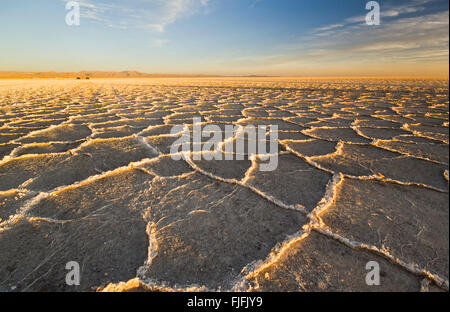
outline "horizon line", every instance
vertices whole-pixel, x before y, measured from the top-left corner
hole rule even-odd
[[[214,74],[205,74],[201,73],[195,74],[189,74],[179,73],[175,74],[169,73],[147,73],[134,70],[111,71],[97,70],[65,71],[61,72],[55,71],[14,71],[0,70],[0,79],[15,79],[38,78],[46,79],[59,78],[65,79],[76,78],[92,79],[119,78],[311,78],[321,79],[332,78],[336,78],[349,79],[354,78],[379,79],[383,78],[400,79],[442,79],[449,80],[449,74],[445,75],[405,75],[397,74],[369,75],[365,74],[355,75],[356,74],[348,75],[343,74],[335,75],[277,75],[255,74],[232,75]]]

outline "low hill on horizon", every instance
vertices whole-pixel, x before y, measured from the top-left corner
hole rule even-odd
[[[136,71],[122,71],[118,72],[96,71],[65,72],[57,72],[53,71],[45,72],[28,72],[6,71],[0,71],[0,78],[75,78],[79,77],[80,79],[93,78],[152,78],[175,77],[219,77],[216,75],[201,75],[203,74],[195,75],[173,74],[153,74],[143,73]]]

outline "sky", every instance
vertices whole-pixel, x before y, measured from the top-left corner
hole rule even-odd
[[[312,76],[449,76],[449,0],[390,0],[378,1],[380,8],[380,25],[366,25],[367,1],[355,0],[117,0],[80,0],[80,26],[66,24],[66,0],[5,0],[0,2],[0,71],[48,71],[67,72],[86,70],[111,71],[134,70],[147,73],[235,75]]]

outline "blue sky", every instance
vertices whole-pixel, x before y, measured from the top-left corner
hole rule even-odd
[[[0,70],[30,71],[131,70],[152,73],[247,75],[251,74],[291,76],[366,75],[448,75],[449,41],[449,5],[447,0],[393,0],[378,1],[381,8],[381,23],[378,27],[365,25],[366,1],[356,0],[113,0],[81,0],[81,26],[69,26],[65,24],[66,0],[9,0],[0,3],[0,31],[2,42],[0,53]]]

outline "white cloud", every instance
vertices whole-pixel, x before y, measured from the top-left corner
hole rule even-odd
[[[106,2],[106,0],[84,0],[80,1],[81,13],[81,18],[89,19],[94,21],[111,27],[139,29],[159,33],[164,32],[167,26],[176,22],[177,20],[191,16],[204,10],[209,4],[210,0],[141,0],[119,1],[118,0]],[[62,0],[66,2],[70,0]]]
[[[342,27],[345,25],[343,24],[331,24],[333,25],[329,25],[317,28],[318,29],[313,30],[313,33],[320,33],[331,30]]]
[[[429,60],[448,58],[449,38],[449,11],[417,15],[410,15],[410,13],[421,12],[425,10],[424,4],[433,0],[416,0],[406,5],[382,8],[381,16],[396,18],[384,20],[380,26],[366,26],[364,16],[346,18],[342,23],[323,26],[314,30],[308,35],[301,38],[302,45],[297,60],[308,58],[324,59],[323,51],[328,51],[327,56],[332,59],[337,56],[349,56],[362,59],[396,58],[411,59],[420,54],[422,60],[428,55]]]
[[[425,63],[442,64],[448,64],[449,50],[449,11],[426,13],[423,7],[425,1],[415,1],[414,5],[394,7],[390,7],[387,14],[394,18],[384,20],[380,26],[366,26],[364,17],[353,17],[345,19],[341,22],[323,26],[315,29],[306,35],[301,36],[296,42],[287,44],[277,47],[277,51],[285,51],[282,55],[278,53],[271,55],[263,54],[244,57],[234,62],[244,70],[251,68],[264,68],[269,72],[273,72],[289,70],[293,72],[302,72],[302,69],[310,68],[313,73],[315,68],[322,68],[327,73],[326,67],[339,67],[344,68],[353,66],[360,68],[371,68],[371,70],[389,70],[390,66],[408,68],[413,72],[415,67]],[[419,14],[410,14],[408,13],[423,12]]]
[[[414,0],[410,2],[410,3],[398,6],[387,5],[385,6],[381,5],[380,11],[382,20],[384,18],[395,17],[406,14],[409,14],[419,12],[425,10],[424,4],[435,1],[433,0]],[[357,15],[359,16],[354,16],[347,18],[341,23],[336,25],[342,26],[346,26],[351,24],[360,23],[365,23],[365,15]],[[328,30],[329,27],[333,27],[335,25],[328,25],[328,26],[324,26],[317,29],[315,31]]]

